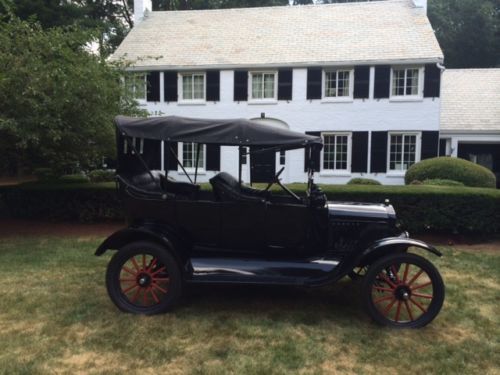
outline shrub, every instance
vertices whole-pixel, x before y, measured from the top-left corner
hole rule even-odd
[[[463,159],[448,157],[440,157],[424,160],[411,166],[406,173],[405,178],[406,184],[410,184],[413,180],[418,180],[422,181],[430,179],[444,179],[457,181],[463,183],[465,186],[495,188],[496,186],[496,179],[494,174],[486,168]]]
[[[378,181],[373,179],[363,178],[353,178],[347,182],[347,185],[380,185],[382,184]]]
[[[38,181],[48,181],[56,179],[57,176],[55,172],[50,168],[35,168],[33,172],[34,176],[36,177]]]
[[[69,175],[64,175],[60,177],[59,177],[58,181],[64,183],[79,183],[77,184],[85,183],[89,182],[89,178],[86,175],[82,174],[67,174]]]
[[[424,186],[425,185],[444,186],[465,186],[462,182],[446,179],[428,179],[423,181]],[[412,184],[415,182],[414,180]]]
[[[115,171],[113,170],[108,170],[101,169],[97,170],[93,170],[88,173],[88,176],[91,182],[111,182],[115,180]]]
[[[423,182],[419,180],[414,180],[410,182],[410,185],[423,185]]]

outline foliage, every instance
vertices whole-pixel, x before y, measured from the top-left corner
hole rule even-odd
[[[491,171],[484,167],[466,160],[458,158],[446,157],[439,157],[430,159],[424,160],[411,166],[406,173],[405,178],[406,185],[410,183],[414,180],[418,180],[422,181],[430,179],[446,179],[461,182],[466,186],[475,187],[481,187],[496,188],[496,180],[495,176]]]
[[[115,180],[115,171],[113,170],[109,170],[100,169],[96,170],[93,170],[88,173],[88,176],[91,182],[111,182]]]
[[[449,68],[482,68],[500,66],[500,2],[496,0],[430,0],[428,9],[429,17],[445,56],[445,65]]]
[[[423,181],[424,186],[425,185],[444,186],[465,186],[462,182],[446,179],[427,179]],[[416,181],[419,181],[415,179],[412,183]]]
[[[6,138],[10,139],[11,155],[18,163],[33,168],[40,166],[49,167],[60,174],[71,171],[76,167],[89,168],[99,163],[102,156],[114,156],[114,132],[112,120],[116,114],[139,114],[137,104],[125,91],[120,81],[123,66],[110,66],[84,48],[88,35],[74,29],[53,28],[44,31],[39,24],[21,21],[15,18],[7,22],[0,22],[0,111],[0,139]]]
[[[41,167],[42,168],[38,168],[34,169],[33,174],[37,179],[39,181],[50,181],[56,179],[57,176],[51,168],[47,168]]]
[[[78,184],[87,183],[91,180],[85,175],[80,173],[78,174],[70,174],[64,175],[58,178],[58,180],[62,183],[73,183]]]
[[[365,178],[353,178],[347,182],[347,185],[380,185],[382,184],[378,181],[373,179]]]

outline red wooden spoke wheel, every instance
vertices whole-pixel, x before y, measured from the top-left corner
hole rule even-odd
[[[363,286],[363,296],[366,309],[375,321],[382,324],[397,327],[408,327],[415,328],[424,326],[434,319],[441,309],[444,299],[444,286],[441,276],[435,267],[424,258],[413,254],[395,254],[381,259],[372,265],[365,278]]]
[[[181,293],[182,280],[180,270],[176,260],[168,250],[156,244],[147,242],[134,242],[121,249],[114,255],[109,264],[106,276],[107,289],[111,299],[117,307],[124,311],[142,314],[154,314],[166,311],[175,304]]]

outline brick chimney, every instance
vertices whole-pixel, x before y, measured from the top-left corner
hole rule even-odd
[[[423,8],[426,13],[427,11],[427,0],[413,0],[415,7],[419,8]]]
[[[147,13],[152,11],[152,0],[134,0],[134,24],[137,25],[147,16]]]

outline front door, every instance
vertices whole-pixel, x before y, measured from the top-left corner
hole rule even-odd
[[[250,171],[251,183],[270,182],[274,177],[276,173],[276,151],[267,151],[254,153],[252,152],[256,151],[260,148],[252,147],[250,151],[250,165],[251,169]]]

